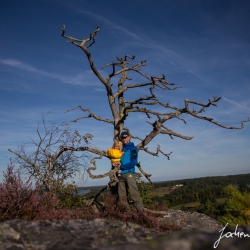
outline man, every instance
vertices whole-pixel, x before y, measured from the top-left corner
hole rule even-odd
[[[123,144],[123,151],[124,153],[121,158],[121,167],[120,165],[121,173],[121,177],[118,184],[118,195],[120,200],[125,207],[128,212],[130,209],[130,207],[127,200],[127,194],[129,189],[131,199],[134,201],[134,204],[137,210],[138,211],[144,210],[143,209],[143,205],[141,197],[139,192],[138,189],[135,177],[135,165],[137,164],[138,154],[138,150],[136,146],[135,146],[133,142],[130,142],[130,138],[129,133],[125,131],[121,133],[120,138]]]

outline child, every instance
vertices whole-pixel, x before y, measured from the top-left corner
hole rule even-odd
[[[115,140],[113,146],[107,150],[107,155],[110,159],[112,164],[112,167],[115,168],[115,167],[118,168],[118,176],[122,175],[121,174],[120,165],[120,159],[123,154],[122,149],[122,142],[118,141],[120,140]]]

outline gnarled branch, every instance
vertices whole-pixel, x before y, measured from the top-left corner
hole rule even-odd
[[[158,158],[159,154],[160,153],[165,156],[166,156],[169,161],[170,159],[170,154],[172,154],[172,152],[171,152],[167,154],[163,152],[160,148],[160,145],[157,145],[157,147],[156,152],[151,152],[153,151],[148,150],[148,148],[144,147],[140,147],[140,150],[142,150],[149,154],[154,155],[152,156],[157,156]]]
[[[140,171],[147,179],[152,185],[153,183],[150,178],[152,175],[151,174],[147,174],[142,168],[140,164],[140,163],[139,161],[136,165]]]
[[[220,123],[216,121],[212,118],[204,116],[199,115],[199,113],[201,113],[205,111],[205,108],[209,107],[211,105],[216,106],[215,102],[218,102],[221,98],[222,97],[217,98],[215,95],[213,100],[211,100],[209,99],[207,104],[205,104],[198,102],[186,99],[185,102],[185,112],[199,119],[205,120],[210,122],[216,125],[226,129],[240,129],[244,128],[244,123],[250,121],[248,117],[248,120],[241,121],[241,126],[236,127],[234,126],[227,126]],[[189,103],[195,104],[202,107],[199,111],[190,111],[189,107]]]
[[[67,125],[72,122],[76,122],[82,119],[88,118],[92,118],[91,117],[99,121],[102,121],[107,123],[114,124],[114,121],[112,121],[106,118],[103,118],[91,112],[89,108],[84,108],[80,105],[76,107],[65,111],[65,113],[69,112],[73,110],[77,110],[75,109],[79,108],[84,112],[89,112],[89,115],[85,116],[78,117],[77,119],[72,120],[65,124]]]

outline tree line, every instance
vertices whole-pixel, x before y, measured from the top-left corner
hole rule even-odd
[[[207,200],[214,202],[219,198],[225,198],[226,194],[224,188],[229,185],[237,186],[242,189],[244,188],[247,189],[247,185],[250,184],[250,174],[243,174],[239,175],[218,176],[214,177],[206,177],[190,179],[186,179],[166,182],[158,183],[154,184],[155,189],[162,187],[171,187],[175,186],[179,184],[183,184],[183,186],[178,188],[170,193],[163,196],[156,196],[154,199],[157,201],[161,200],[162,201],[167,202],[168,206],[170,207],[198,201],[202,204],[205,204]]]

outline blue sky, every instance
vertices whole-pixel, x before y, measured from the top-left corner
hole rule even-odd
[[[90,49],[97,67],[104,76],[110,72],[108,68],[101,70],[102,66],[115,60],[115,56],[136,55],[138,62],[147,59],[147,66],[142,69],[148,75],[157,75],[166,74],[166,79],[183,88],[173,92],[157,93],[161,100],[183,108],[185,98],[205,102],[215,95],[223,97],[217,108],[213,107],[206,111],[205,115],[211,116],[219,122],[229,126],[240,126],[240,121],[250,117],[250,32],[250,2],[246,0],[237,1],[229,0],[195,0],[155,1],[151,0],[115,1],[108,0],[102,1],[25,0],[21,1],[10,0],[1,2],[0,15],[1,25],[0,52],[0,172],[6,169],[9,157],[13,157],[7,148],[16,149],[18,144],[28,142],[30,137],[36,139],[35,129],[42,115],[50,111],[49,119],[57,123],[66,122],[84,114],[79,111],[64,113],[67,109],[80,105],[90,108],[95,113],[104,117],[111,117],[108,109],[104,88],[91,72],[84,54],[81,50],[68,43],[60,36],[60,32],[56,27],[66,24],[66,34],[79,38],[87,37],[97,24],[101,30],[96,37],[96,42]],[[167,136],[157,136],[148,147],[153,151],[159,143],[166,153],[173,151],[170,162],[164,156],[153,157],[140,152],[139,159],[145,171],[152,174],[152,180],[156,181],[198,177],[250,173],[250,124],[245,124],[244,130],[226,130],[204,121],[184,116],[187,122],[186,126],[179,120],[164,124],[169,128],[185,135],[194,136],[193,141],[185,141],[177,138],[173,141]],[[112,126],[89,119],[71,125],[83,134],[90,133],[94,135],[92,145],[104,150],[112,145]],[[127,120],[126,126],[130,128],[133,134],[144,135],[150,133],[150,126],[146,123],[143,115],[136,115]],[[109,160],[98,161],[96,174],[107,172],[110,167]],[[88,179],[84,185],[102,185],[108,182],[108,178],[99,180]],[[133,95],[145,93],[136,91]]]

